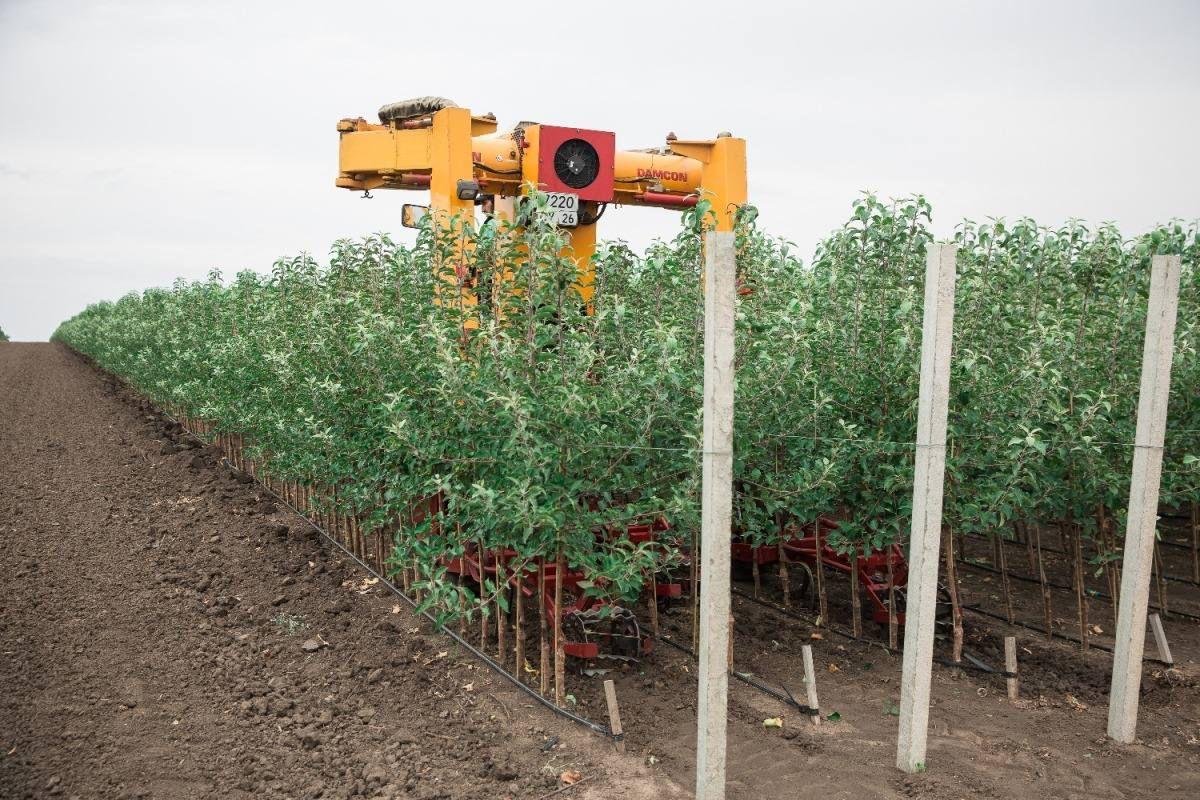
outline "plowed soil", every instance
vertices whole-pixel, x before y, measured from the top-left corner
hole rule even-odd
[[[628,753],[539,707],[414,616],[293,515],[126,390],[72,354],[53,345],[0,344],[0,797],[238,798],[267,797],[532,798],[655,798],[690,797],[695,737],[695,668],[689,655],[663,645],[639,665],[613,671],[626,724]],[[1200,794],[1200,624],[1170,621],[1176,669],[1146,664],[1138,744],[1120,748],[1104,739],[1109,655],[1075,648],[969,614],[967,647],[996,667],[999,637],[1016,632],[1022,649],[1022,700],[1008,701],[1002,678],[935,667],[927,772],[909,777],[894,770],[900,658],[876,646],[848,640],[736,597],[735,667],[801,697],[800,644],[815,647],[822,717],[819,727],[788,705],[735,680],[730,686],[729,798],[1195,798]],[[570,678],[576,711],[598,721],[605,718],[600,676]],[[689,611],[681,606],[661,613],[663,633],[690,644]],[[966,598],[998,611],[994,586],[977,577]],[[1040,595],[1025,586],[1016,600],[1026,619],[1037,622]],[[584,779],[570,788],[559,777],[569,769]],[[1055,613],[1069,617],[1070,608],[1060,598]],[[784,727],[764,727],[763,720],[777,717]]]
[[[48,344],[0,344],[0,758],[0,797],[157,798],[536,798],[562,787],[561,773],[572,769],[584,779],[568,797],[637,798],[683,796],[632,756],[618,757],[607,742],[538,707],[434,632],[335,555],[295,515],[279,512],[258,490],[218,464],[214,453],[176,438],[164,420],[72,354]]]

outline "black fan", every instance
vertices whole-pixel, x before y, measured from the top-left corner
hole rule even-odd
[[[588,186],[596,180],[600,167],[600,158],[595,148],[587,141],[574,137],[562,143],[554,154],[554,170],[559,180],[564,184],[575,189],[580,189]]]

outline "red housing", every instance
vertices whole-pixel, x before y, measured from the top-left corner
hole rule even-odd
[[[615,134],[610,132],[546,125],[541,125],[538,142],[538,188],[543,191],[577,194],[581,201],[611,202],[614,194],[615,158]],[[599,157],[599,168],[597,176],[589,185],[581,188],[573,188],[560,181],[554,169],[554,155],[562,144],[571,139],[581,139],[592,145]]]

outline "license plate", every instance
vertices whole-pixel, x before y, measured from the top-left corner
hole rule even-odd
[[[561,227],[574,227],[578,225],[579,198],[577,194],[550,192],[547,196],[548,207],[554,212],[554,223]]]

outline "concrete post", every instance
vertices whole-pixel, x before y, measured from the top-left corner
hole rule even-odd
[[[1127,526],[1122,564],[1123,568],[1115,643],[1107,734],[1119,743],[1132,743],[1135,738],[1148,606],[1148,598],[1154,547],[1178,297],[1181,263],[1180,256],[1153,256],[1131,482]]]
[[[733,232],[708,232],[705,242],[705,340],[703,419],[701,561],[698,718],[696,792],[697,800],[725,800],[725,778],[730,592],[730,553],[732,498],[734,379],[735,259]]]
[[[902,670],[897,767],[908,773],[924,770],[931,679],[946,449],[946,438],[955,291],[957,246],[951,245],[929,245],[927,257],[915,469],[905,633]]]

